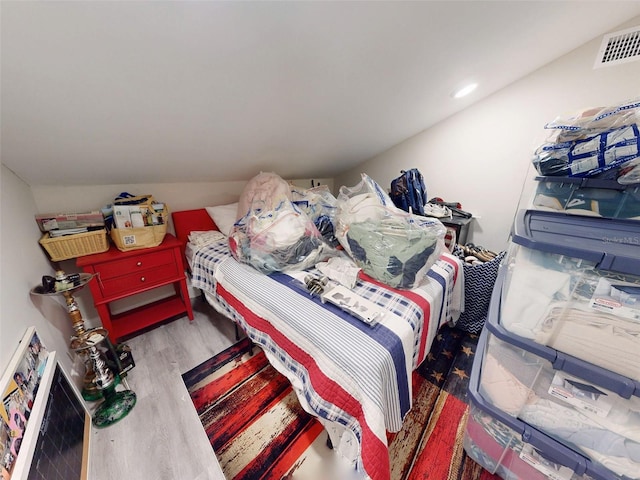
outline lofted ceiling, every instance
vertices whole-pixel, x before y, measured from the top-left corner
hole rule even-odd
[[[640,2],[588,1],[377,1],[373,2],[169,1],[102,2],[98,1],[0,2],[1,34],[1,161],[31,186],[247,180],[260,171],[274,171],[286,178],[332,177],[382,152],[640,14]],[[465,99],[455,100],[449,94],[471,79],[479,83],[478,89]]]

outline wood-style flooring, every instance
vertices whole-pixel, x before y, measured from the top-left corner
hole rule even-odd
[[[88,480],[225,480],[223,474],[182,380],[182,374],[235,343],[235,331],[231,321],[218,314],[199,298],[192,299],[194,306],[194,320],[190,322],[186,316],[172,321],[124,341],[131,347],[136,367],[129,372],[127,379],[129,386],[137,394],[137,405],[122,421],[103,429],[91,428]]]
[[[199,298],[193,301],[194,320],[190,322],[186,316],[179,318],[124,341],[131,347],[136,365],[128,374],[127,382],[137,396],[137,405],[122,421],[103,429],[92,428],[90,444],[89,480],[226,480],[182,379],[182,374],[204,362],[236,342],[234,324]],[[439,337],[434,343],[429,359],[420,367],[425,378],[435,378],[440,386],[463,401],[467,375],[458,377],[459,372],[468,370],[471,366],[456,363],[458,356],[451,360],[453,346],[440,342]],[[301,478],[305,480],[325,479],[330,457],[323,436],[318,445],[318,460],[310,461]],[[444,364],[440,358],[440,349],[447,360]],[[462,361],[471,362],[465,355],[461,355]],[[459,337],[447,336],[450,341]]]

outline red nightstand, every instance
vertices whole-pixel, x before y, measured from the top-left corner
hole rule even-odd
[[[95,304],[103,325],[109,332],[110,339],[114,344],[120,338],[172,317],[186,313],[191,321],[193,316],[181,254],[181,244],[173,235],[167,234],[160,246],[123,252],[112,246],[107,252],[79,257],[75,263],[85,272],[99,275],[89,284]],[[112,314],[108,303],[173,283],[175,295],[117,314]]]

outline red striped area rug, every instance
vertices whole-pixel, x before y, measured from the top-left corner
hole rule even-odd
[[[345,467],[326,445],[327,435],[318,421],[302,409],[287,379],[271,367],[262,351],[245,339],[184,374],[183,379],[227,480],[247,480],[262,479],[343,480],[335,474]],[[414,403],[400,432],[388,434],[392,480],[409,479],[452,480],[493,480],[498,478],[483,469],[466,455],[462,446],[468,411],[464,398],[472,356],[471,348],[459,339],[466,336],[450,328],[439,334],[428,358],[413,376]]]

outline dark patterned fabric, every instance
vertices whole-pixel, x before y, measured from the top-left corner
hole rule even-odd
[[[425,361],[418,367],[417,372],[426,379],[449,394],[468,404],[467,391],[479,336],[445,324],[439,330]]]
[[[496,280],[500,263],[507,252],[501,252],[492,260],[479,265],[463,264],[465,283],[465,306],[464,311],[459,317],[456,327],[465,331],[476,334],[481,332],[487,317],[488,310],[491,297]]]

